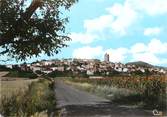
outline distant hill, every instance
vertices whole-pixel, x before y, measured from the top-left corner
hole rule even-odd
[[[139,61],[135,62],[130,62],[125,64],[128,65],[135,65],[139,67],[145,67],[149,68],[154,67],[154,66],[148,63],[142,61]]]
[[[161,69],[167,70],[167,67],[158,66],[154,66]]]
[[[167,67],[159,66],[155,66],[145,62],[141,61],[136,61],[138,62],[129,62],[125,64],[128,65],[135,65],[139,67],[144,67],[151,68],[155,67],[153,68],[158,68],[167,70]]]

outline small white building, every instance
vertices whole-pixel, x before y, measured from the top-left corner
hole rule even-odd
[[[165,74],[167,72],[163,69],[162,69],[158,72]]]
[[[57,67],[51,67],[50,69],[53,71],[57,70]]]
[[[42,64],[45,66],[51,65],[55,63],[54,61],[42,61]]]
[[[57,70],[60,71],[64,71],[64,66],[61,66],[57,67]]]
[[[41,71],[42,70],[41,67],[31,66],[30,65],[30,69],[34,72],[37,71]]]
[[[52,72],[51,70],[46,70],[41,72],[44,72],[42,73],[48,74]]]
[[[144,73],[146,71],[144,70],[146,69],[142,68],[139,70]]]
[[[124,70],[120,67],[115,67],[114,69],[119,72],[122,72]]]
[[[128,72],[128,68],[123,68],[123,72]]]
[[[94,71],[88,70],[87,69],[87,73],[86,71],[87,75],[94,75]]]
[[[6,65],[6,68],[8,68],[12,69],[12,65]]]

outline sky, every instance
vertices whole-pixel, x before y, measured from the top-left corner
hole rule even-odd
[[[167,4],[167,0],[79,0],[79,2],[74,5],[66,14],[69,18],[69,22],[67,28],[68,36],[71,37],[72,41],[68,42],[69,47],[62,49],[60,53],[51,57],[47,57],[46,55],[41,55],[41,57],[29,59],[25,62],[32,62],[37,60],[46,59],[53,59],[60,58],[58,59],[67,58],[85,58],[90,59],[94,58],[102,60],[104,59],[104,54],[107,53],[110,55],[110,62],[120,62],[125,63],[135,61],[142,61],[147,62],[154,65],[167,66]],[[17,63],[15,60],[6,63]]]

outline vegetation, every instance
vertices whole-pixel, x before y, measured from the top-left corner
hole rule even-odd
[[[87,79],[79,78],[81,79],[76,78],[74,79],[69,80],[75,84],[78,84],[78,87],[82,87],[84,90],[85,86],[86,86],[86,90],[92,92],[96,93],[108,98],[115,102],[122,103],[127,103],[137,104],[137,103],[141,104],[145,107],[153,109],[162,109],[160,110],[166,109],[166,98],[167,100],[166,93],[166,88],[167,84],[166,79],[165,77],[148,77],[150,78],[142,77],[113,77],[113,78],[93,79]],[[87,85],[83,86],[83,83],[86,83]]]
[[[55,78],[56,77],[71,77],[73,73],[70,71],[65,71],[67,72],[61,71],[54,71],[46,75],[49,77]]]
[[[23,71],[11,70],[13,71],[9,71],[9,73],[3,77],[11,77],[24,78],[28,78],[33,79],[39,77],[37,75],[30,71]]]
[[[37,79],[26,80],[18,79],[20,80],[16,80],[2,81],[0,83],[0,92],[1,96],[0,97],[6,96],[4,97],[9,97],[15,93],[18,92],[23,92],[28,89],[28,86],[33,82],[37,81]],[[1,103],[3,101],[1,100],[0,100]]]
[[[64,11],[69,10],[69,8],[78,0],[32,0],[30,4],[28,2],[30,1],[24,0],[1,0],[0,3],[0,23],[1,21],[0,30],[0,47],[2,48],[0,54],[6,54],[12,57],[17,59],[15,60],[25,60],[27,57],[38,56],[42,53],[44,53],[48,55],[49,56],[54,54],[52,53],[58,53],[61,48],[66,46],[65,41],[69,41],[70,39],[67,35],[66,33],[65,26],[68,21],[68,17],[62,17],[65,15],[62,15]]]
[[[134,65],[140,67],[150,68],[154,67],[154,66],[145,62],[141,61],[136,61],[138,62],[130,62],[125,65]]]
[[[5,65],[0,65],[0,71],[9,71],[10,69],[8,67],[7,69]]]
[[[19,116],[17,117],[26,116],[31,116],[41,112],[47,112],[47,115],[50,115],[53,111],[55,108],[55,99],[54,86],[54,82],[51,81],[46,79],[42,79],[36,82],[33,82],[29,85],[27,90],[23,91],[18,91],[13,94],[9,97],[5,96],[2,96],[0,108],[0,113],[4,116]]]
[[[71,71],[64,71],[66,72],[62,71],[54,71],[46,75],[49,77],[55,78],[56,77],[73,77],[73,78],[77,77],[84,78],[88,78],[89,76],[85,73],[84,72],[80,73],[75,73]]]

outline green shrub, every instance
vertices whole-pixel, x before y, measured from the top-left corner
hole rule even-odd
[[[167,103],[166,98],[167,100],[166,95],[166,84],[161,82],[162,81],[158,80],[154,79],[154,80],[147,82],[146,83],[144,88],[144,92],[142,94],[143,98],[143,102],[144,101],[146,105],[151,105],[151,107],[156,107],[158,109],[163,109],[165,108],[166,110],[166,105]]]
[[[20,77],[27,78],[34,79],[38,77],[37,75],[30,71],[20,71],[12,70],[14,71],[10,71],[7,75],[4,76],[7,77]]]
[[[10,71],[11,69],[6,67],[5,65],[0,65],[0,71]]]
[[[32,82],[29,86],[28,90],[27,90],[24,92],[18,92],[13,95],[9,98],[5,97],[2,97],[2,102],[0,108],[0,113],[4,116],[29,116],[33,115],[38,112],[47,111],[48,113],[48,115],[52,112],[55,107],[56,104],[55,99],[54,86],[54,82],[48,81],[50,80],[42,79],[36,82]]]

